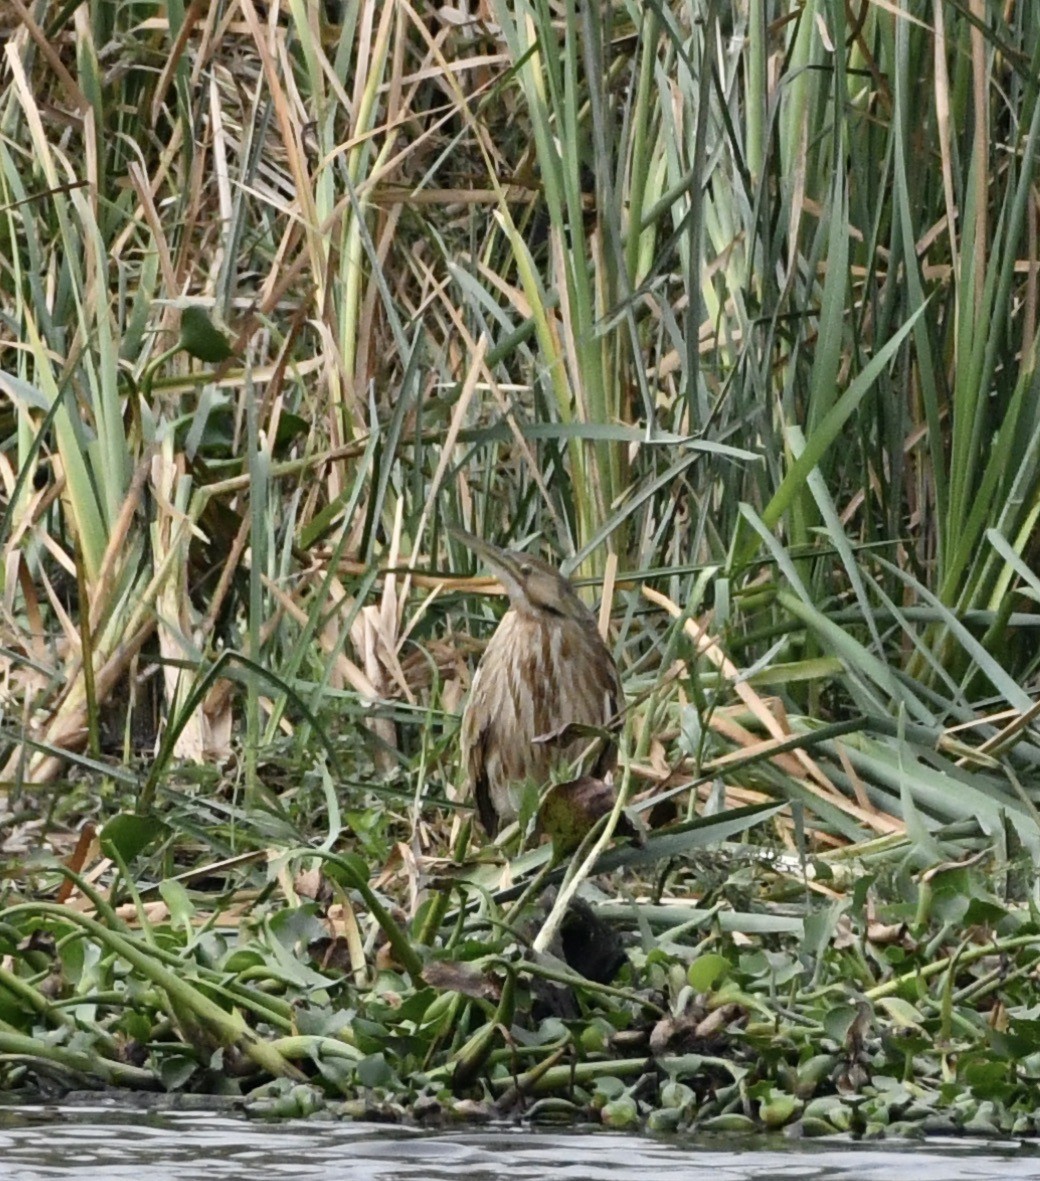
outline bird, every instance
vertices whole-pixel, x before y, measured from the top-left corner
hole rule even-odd
[[[615,720],[624,696],[615,659],[600,634],[596,620],[565,575],[535,555],[500,548],[455,527],[450,531],[498,576],[511,602],[479,661],[461,723],[462,762],[481,826],[494,839],[502,825],[516,818],[521,790],[528,781],[543,787],[561,765],[572,763],[589,744],[589,737],[559,735],[570,724],[606,728]],[[617,743],[603,739],[591,774],[603,779],[617,767]]]

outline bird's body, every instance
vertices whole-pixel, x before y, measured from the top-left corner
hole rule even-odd
[[[570,723],[603,728],[616,717],[623,696],[617,667],[597,628],[595,618],[562,575],[546,563],[530,555],[500,550],[466,534],[464,539],[500,577],[512,602],[490,641],[479,664],[462,721],[462,758],[482,826],[493,836],[501,824],[517,817],[519,791],[529,780],[544,786],[558,766],[572,762],[590,744],[587,735],[556,741],[551,737]],[[593,773],[602,777],[616,766],[616,746],[610,742],[601,745]]]

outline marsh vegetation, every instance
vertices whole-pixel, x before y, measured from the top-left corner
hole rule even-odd
[[[254,1110],[304,1114],[318,1107],[436,1120],[497,1112],[673,1128],[1035,1131],[1040,1094],[1037,924],[1040,402],[1036,361],[1040,11],[1033,3],[713,0],[580,5],[568,0],[157,3],[10,5],[0,17],[0,413],[3,828],[0,855],[0,1088],[34,1090],[99,1085],[240,1095]],[[624,687],[616,808],[575,851],[519,835],[480,839],[458,769],[459,710],[502,598],[449,526],[562,563],[603,623]],[[573,913],[603,925],[622,952],[617,973],[588,971]]]

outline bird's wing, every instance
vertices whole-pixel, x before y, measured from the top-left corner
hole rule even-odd
[[[463,717],[462,747],[463,761],[471,796],[476,806],[478,817],[485,831],[492,837],[498,833],[498,817],[492,802],[487,764],[487,754],[492,722],[488,717],[481,726],[477,719],[477,711],[469,707]],[[480,671],[478,667],[471,689],[471,702],[478,689]]]
[[[498,816],[493,804],[486,762],[486,750],[491,727],[487,724],[481,731],[471,749],[468,767],[471,790],[481,824],[489,836],[495,837],[498,830]]]

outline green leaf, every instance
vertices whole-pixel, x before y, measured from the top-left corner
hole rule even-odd
[[[808,438],[800,455],[791,462],[780,485],[760,515],[767,528],[774,528],[789,508],[823,455],[838,439],[843,426],[890,361],[927,306],[927,302],[918,307],[871,359],[822,419]],[[745,533],[736,537],[730,569],[741,569],[751,556],[753,539]]]
[[[100,843],[107,856],[111,856],[113,850],[128,864],[159,838],[165,835],[166,826],[154,816],[147,816],[136,813],[119,813],[106,823],[99,834]]]
[[[964,923],[969,926],[978,926],[995,927],[1009,916],[1010,911],[995,900],[976,897],[972,897],[964,916]]]
[[[766,1128],[775,1128],[783,1126],[791,1120],[802,1108],[802,1102],[798,1099],[777,1089],[773,1089],[767,1101],[762,1103],[759,1109],[759,1116]]]
[[[963,1070],[963,1079],[978,1098],[1001,1098],[1007,1096],[1009,1089],[1008,1068],[1006,1063],[1001,1061],[986,1061],[976,1060],[968,1063]]]
[[[386,1087],[394,1082],[394,1073],[389,1066],[382,1052],[380,1052],[369,1055],[358,1062],[356,1069],[358,1082],[363,1086],[369,1088]]]
[[[190,933],[195,908],[184,886],[179,882],[171,879],[161,882],[158,887],[160,895],[168,907],[172,924]]]
[[[307,419],[289,411],[283,411],[278,420],[278,425],[274,443],[275,455],[282,456],[287,452],[293,443],[305,437],[310,429],[310,424]]]
[[[826,1035],[840,1045],[844,1045],[849,1032],[859,1015],[859,1011],[855,1005],[835,1005],[827,1010],[823,1017],[822,1022]]]
[[[877,1006],[887,1012],[894,1026],[899,1030],[920,1029],[922,1018],[920,1012],[908,1001],[897,996],[890,996],[877,999]]]
[[[632,1128],[636,1126],[639,1117],[638,1108],[635,1100],[630,1096],[626,1095],[608,1102],[603,1107],[600,1114],[601,1122],[607,1127],[618,1130]]]
[[[233,353],[228,340],[215,326],[204,310],[200,306],[192,305],[182,310],[181,321],[180,347],[197,359],[210,363],[219,363],[231,357]]]
[[[698,957],[689,967],[687,973],[687,982],[698,992],[708,992],[727,976],[732,965],[725,956],[715,953],[710,953]]]
[[[185,1054],[173,1053],[163,1059],[158,1071],[159,1078],[166,1091],[175,1091],[184,1087],[195,1073],[199,1064],[191,1057]]]

